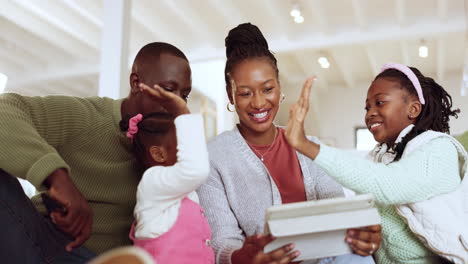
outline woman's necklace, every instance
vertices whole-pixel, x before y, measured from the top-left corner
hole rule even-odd
[[[275,131],[274,138],[273,142],[272,142],[267,150],[268,151],[266,151],[262,154],[255,149],[256,148],[252,146],[252,145],[247,142],[248,144],[255,153],[260,156],[260,160],[263,162],[264,162],[264,158],[269,152],[272,148],[273,144],[274,145],[278,131],[277,133],[277,129],[278,130],[275,126]]]

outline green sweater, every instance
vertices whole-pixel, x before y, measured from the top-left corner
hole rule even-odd
[[[84,245],[97,254],[114,247],[131,243],[128,236],[133,219],[133,211],[136,200],[136,188],[141,174],[131,150],[131,143],[120,130],[118,124],[121,119],[120,111],[122,100],[114,100],[107,98],[79,98],[60,96],[34,97],[25,97],[15,94],[5,94],[0,97],[0,168],[15,176],[26,179],[40,190],[44,190],[43,180],[55,170],[61,168],[68,169],[70,177],[91,206],[94,216],[93,226],[91,235]],[[40,200],[38,196],[31,198],[41,212]]]

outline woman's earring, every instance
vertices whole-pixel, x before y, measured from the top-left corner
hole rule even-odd
[[[284,93],[281,93],[281,97],[280,102],[281,103],[285,100],[285,96]]]
[[[230,112],[235,112],[235,108],[234,110],[231,110],[229,106],[232,104],[229,102],[227,104],[227,110]]]

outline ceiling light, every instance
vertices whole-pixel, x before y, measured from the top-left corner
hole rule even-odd
[[[329,68],[330,66],[330,64],[328,60],[325,56],[322,56],[318,58],[318,62],[322,68]]]
[[[421,58],[425,58],[428,57],[428,48],[425,43],[423,39],[421,42],[421,44],[419,48],[419,55]]]
[[[290,14],[292,17],[296,17],[301,15],[301,12],[299,7],[298,4],[294,4],[290,12]]]
[[[0,74],[0,93],[3,93],[6,86],[7,80],[8,82],[8,78],[5,74],[1,73]]]
[[[299,24],[304,22],[304,17],[300,15],[295,17],[294,16],[294,20],[296,23],[300,23]]]

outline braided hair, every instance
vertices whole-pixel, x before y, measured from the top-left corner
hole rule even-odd
[[[232,90],[230,76],[229,76],[237,65],[246,60],[258,58],[264,58],[269,62],[275,71],[277,76],[279,74],[277,65],[277,61],[274,55],[269,49],[268,44],[262,33],[257,26],[250,23],[245,23],[237,26],[229,31],[228,35],[225,39],[226,55],[227,59],[225,69],[225,74],[226,90],[229,96],[233,95],[231,93]]]
[[[413,67],[409,67],[417,77],[421,85],[425,102],[412,130],[398,143],[394,147],[396,154],[395,161],[399,161],[408,142],[420,134],[428,130],[431,130],[446,133],[450,133],[449,119],[451,115],[458,119],[459,109],[452,110],[452,98],[443,87],[436,83],[432,78],[424,76],[419,70]],[[413,84],[405,74],[395,69],[387,69],[375,77],[374,81],[380,78],[399,82],[401,87],[407,91],[411,96],[415,96],[417,99],[417,93]]]
[[[134,136],[132,142],[133,146],[133,150],[136,155],[139,162],[144,165],[144,158],[150,146],[155,145],[162,145],[165,139],[165,137],[174,125],[174,118],[171,114],[167,113],[159,112],[154,112],[143,116],[141,121],[137,124],[138,128],[138,132]],[[132,116],[127,116],[120,121],[119,124],[121,131],[128,131],[129,127],[129,121]]]

